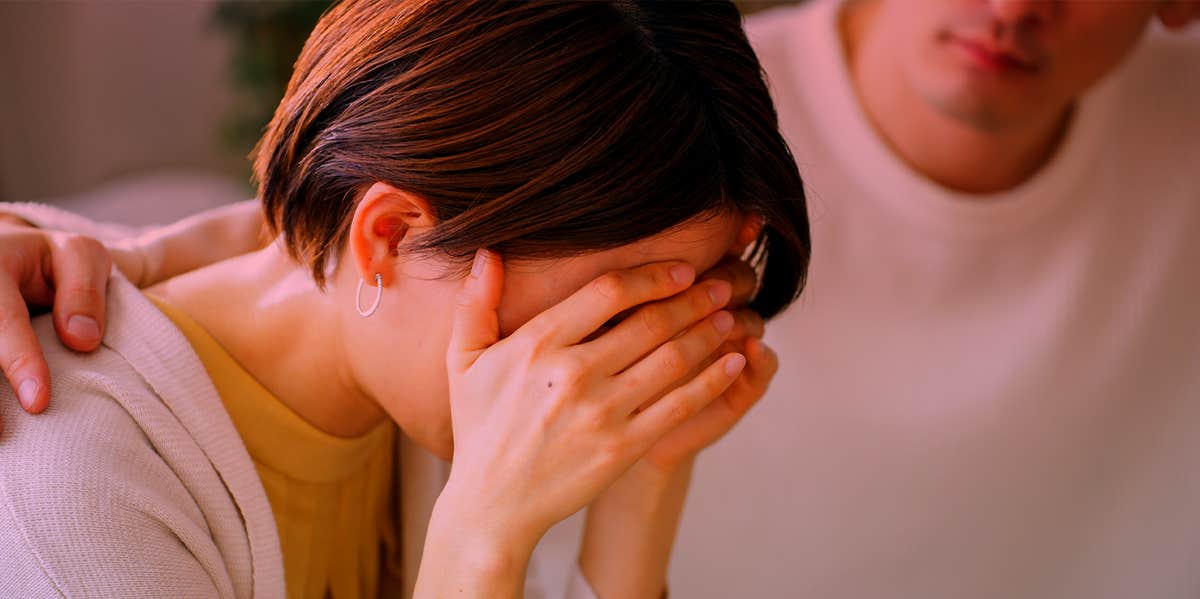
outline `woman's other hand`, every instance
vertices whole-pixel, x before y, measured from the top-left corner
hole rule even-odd
[[[730,283],[733,290],[730,309],[736,323],[727,339],[699,368],[703,368],[732,351],[746,356],[747,365],[741,374],[723,394],[700,412],[672,430],[655,444],[642,460],[663,475],[670,475],[699,452],[717,441],[733,428],[764,394],[778,367],[777,355],[761,341],[764,331],[764,322],[756,312],[743,308],[752,298],[756,283],[754,271],[742,261],[730,258],[703,274],[701,281],[721,280]]]
[[[667,566],[690,480],[691,466],[697,453],[714,443],[736,425],[763,395],[778,366],[775,354],[760,341],[764,328],[762,318],[752,310],[738,308],[750,302],[756,285],[756,275],[748,265],[733,256],[739,255],[744,246],[719,265],[704,273],[700,280],[724,280],[733,288],[730,310],[735,317],[735,326],[725,342],[697,368],[702,368],[730,352],[738,352],[747,357],[747,365],[736,381],[716,400],[659,439],[649,451],[591,504],[588,511],[579,563],[581,570],[597,595],[609,599],[638,598],[657,598],[665,595]]]
[[[735,326],[735,317],[722,309],[733,294],[728,281],[714,280],[693,285],[694,269],[683,263],[657,263],[604,275],[500,341],[496,310],[501,291],[503,267],[497,255],[481,250],[463,290],[447,360],[455,445],[450,480],[434,511],[418,588],[436,594],[448,583],[469,591],[503,588],[518,592],[528,554],[547,528],[589,503],[668,433],[720,396],[742,371],[746,359],[738,353],[722,355],[693,377],[692,373],[720,347]],[[616,316],[630,309],[636,310],[607,331],[603,327]]]

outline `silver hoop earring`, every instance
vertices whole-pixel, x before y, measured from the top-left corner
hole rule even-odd
[[[361,306],[361,296],[365,281],[360,278],[356,294],[356,309],[361,317],[369,317],[376,311],[380,304],[382,296],[382,278],[381,273],[375,273],[376,295],[373,302],[368,308],[364,309]]]

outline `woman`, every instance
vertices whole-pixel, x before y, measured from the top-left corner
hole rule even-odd
[[[549,525],[591,504],[579,566],[597,596],[645,596],[660,592],[692,456],[727,430],[762,391],[774,368],[771,355],[726,308],[734,292],[727,282],[694,278],[753,239],[762,284],[750,307],[769,318],[799,292],[809,250],[802,189],[735,9],[729,3],[503,2],[400,3],[379,0],[341,3],[324,16],[303,50],[288,90],[255,153],[259,197],[275,242],[257,252],[179,277],[142,294],[121,280],[111,284],[105,346],[87,357],[52,349],[46,354],[56,376],[54,410],[33,420],[3,413],[11,436],[0,456],[0,555],[16,569],[0,585],[5,594],[208,596],[369,596],[382,592],[398,549],[391,513],[394,430],[454,465],[429,522],[415,596],[518,596],[532,548]],[[54,323],[39,322],[39,336],[47,338]]]

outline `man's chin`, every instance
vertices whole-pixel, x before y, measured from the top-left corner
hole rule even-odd
[[[995,91],[973,88],[968,83],[954,92],[935,97],[927,96],[926,100],[938,113],[961,124],[965,127],[984,133],[998,133],[1018,126],[1022,120],[1021,111],[1012,109],[1007,98],[1001,98]]]

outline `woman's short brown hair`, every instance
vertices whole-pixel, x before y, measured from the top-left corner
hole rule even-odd
[[[737,9],[728,1],[655,2],[646,0],[569,1],[551,0],[347,0],[333,7],[321,19],[303,49],[285,95],[256,150],[255,172],[268,221],[296,259],[309,264],[321,284],[331,257],[343,245],[356,202],[368,185],[379,180],[424,198],[433,208],[438,224],[415,251],[435,251],[452,258],[464,258],[484,246],[511,258],[561,257],[622,246],[707,216],[733,210],[764,215],[766,224],[754,255],[764,280],[752,307],[770,317],[790,303],[802,288],[810,250],[802,180],[778,130],[775,113],[756,58],[745,37]]]

